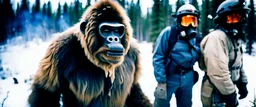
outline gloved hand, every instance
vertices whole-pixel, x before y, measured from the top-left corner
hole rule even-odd
[[[167,99],[167,88],[166,83],[158,83],[154,93],[155,98],[162,99]]]
[[[248,83],[239,82],[238,84],[237,82],[237,87],[239,91],[238,94],[239,92],[240,96],[239,99],[243,99],[244,98],[248,95],[248,91],[246,86],[247,84]]]
[[[237,95],[235,91],[234,93],[233,93],[229,95],[223,95],[223,98],[226,104],[226,106],[224,107],[237,107],[238,105]]]
[[[195,85],[198,81],[199,77],[199,75],[197,71],[193,71],[194,75],[193,73],[194,79],[194,83]]]

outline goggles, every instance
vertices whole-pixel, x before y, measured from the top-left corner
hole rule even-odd
[[[187,27],[191,24],[193,27],[197,27],[198,25],[198,20],[196,16],[194,15],[185,15],[181,17],[181,24],[183,27]]]
[[[234,24],[240,22],[242,18],[241,14],[237,13],[231,13],[227,15],[226,18],[226,23],[229,24]]]
[[[245,23],[248,17],[248,15],[249,11],[245,10],[246,11],[237,11],[229,13],[226,15],[226,23],[229,24],[241,23]]]

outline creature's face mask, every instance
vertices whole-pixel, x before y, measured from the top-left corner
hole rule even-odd
[[[117,23],[116,23],[105,22],[100,24],[98,29],[99,31],[100,36],[102,37],[104,42],[103,45],[107,47],[108,47],[107,55],[110,56],[114,57],[116,56],[120,56],[124,55],[124,48],[122,44],[121,45],[121,40],[122,40],[125,33],[125,28],[123,24]]]

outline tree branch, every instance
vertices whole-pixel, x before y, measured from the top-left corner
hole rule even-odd
[[[8,91],[6,97],[3,99],[2,103],[2,107],[4,107],[4,103],[5,101],[8,97],[9,91]]]

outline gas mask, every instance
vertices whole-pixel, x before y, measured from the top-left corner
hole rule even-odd
[[[238,39],[239,38],[243,40],[245,40],[245,34],[246,26],[247,14],[246,14],[242,12],[230,12],[232,13],[228,13],[225,17],[225,19],[224,17],[225,21],[221,26],[224,28],[226,33],[234,38]]]
[[[233,37],[234,38],[239,39],[239,38],[243,40],[245,40],[245,28],[246,28],[244,24],[233,24],[229,26],[226,31],[228,34],[229,35]]]
[[[194,15],[185,15],[181,17],[181,23],[180,21],[181,31],[181,36],[182,36],[186,38],[191,39],[196,37],[197,33],[196,29],[198,25],[198,20],[196,16]]]

